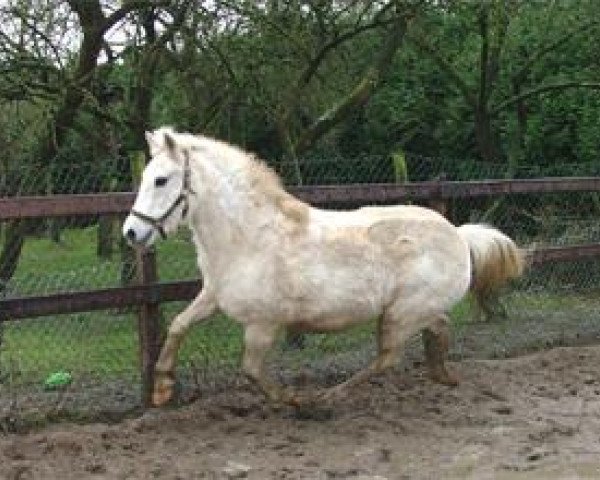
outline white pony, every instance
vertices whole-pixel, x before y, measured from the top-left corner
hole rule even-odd
[[[435,211],[414,206],[365,207],[353,211],[337,212],[312,208],[285,191],[275,173],[251,155],[215,139],[183,133],[164,127],[146,134],[152,158],[146,167],[135,203],[123,226],[123,234],[131,244],[144,247],[173,232],[183,220],[192,230],[204,287],[195,300],[173,320],[156,365],[153,403],[160,406],[172,398],[177,351],[188,327],[220,310],[240,322],[244,329],[243,371],[273,400],[299,404],[302,396],[273,382],[263,371],[264,358],[281,328],[307,332],[333,332],[374,318],[378,319],[378,355],[370,365],[345,382],[324,392],[323,397],[330,397],[393,365],[404,342],[422,330],[425,356],[431,379],[454,386],[458,381],[445,368],[444,361],[448,348],[448,310],[472,288],[485,291],[523,273],[523,253],[508,236],[488,226],[466,224],[457,228]]]

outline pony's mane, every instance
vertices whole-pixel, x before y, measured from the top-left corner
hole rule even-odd
[[[245,151],[233,145],[207,136],[178,133],[168,127],[163,127],[156,132],[161,132],[176,136],[178,146],[185,149],[205,151],[212,160],[227,164],[239,171],[241,169],[246,175],[250,187],[253,191],[272,204],[286,217],[299,225],[305,225],[308,221],[308,215],[309,209],[308,205],[296,198],[286,191],[280,178],[275,171],[255,155]]]
[[[305,225],[308,220],[308,206],[285,190],[280,178],[273,169],[264,162],[254,155],[245,153],[248,163],[248,173],[252,181],[254,187],[263,194],[263,196],[273,202],[286,217],[301,225]]]

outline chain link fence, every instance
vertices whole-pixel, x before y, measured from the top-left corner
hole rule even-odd
[[[18,429],[23,422],[42,421],[58,417],[99,417],[121,415],[141,408],[136,309],[115,309],[106,311],[51,316],[0,323],[0,430]],[[600,334],[600,258],[539,265],[499,298],[499,318],[480,322],[473,304],[468,298],[452,312],[456,336],[451,358],[504,356],[554,345],[596,341]],[[0,223],[0,297],[9,298],[121,286],[130,283],[135,276],[132,254],[120,238],[122,215],[88,216],[8,220]],[[599,192],[571,192],[503,197],[452,199],[449,214],[456,224],[479,220],[492,223],[517,240],[520,245],[533,248],[600,242],[600,228],[597,221],[600,205]],[[454,159],[437,159],[407,154],[398,159],[385,157],[306,159],[299,162],[280,162],[274,165],[287,185],[332,185],[352,183],[386,183],[403,181],[470,180],[497,178],[536,178],[542,175],[599,176],[600,164],[573,165],[557,164],[549,169],[532,168],[512,169],[499,165]],[[269,360],[273,375],[288,383],[310,380],[321,384],[335,382],[364,365],[375,350],[372,323],[338,334],[306,335],[302,348],[292,348],[283,338]],[[233,320],[219,316],[193,328],[182,347],[179,372],[184,400],[242,383],[238,367],[242,346],[241,329]],[[0,197],[130,191],[133,182],[127,157],[95,162],[47,166],[33,165],[1,170]],[[194,250],[189,234],[184,231],[157,245],[158,275],[161,281],[191,279],[199,277]],[[165,325],[184,305],[181,301],[161,305]],[[409,346],[403,364],[420,361],[421,350],[417,339]],[[56,373],[68,373],[67,381],[57,386],[50,381]]]

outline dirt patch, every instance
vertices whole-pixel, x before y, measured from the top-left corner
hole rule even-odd
[[[154,410],[141,417],[116,424],[57,424],[30,434],[13,434],[0,437],[0,478],[12,479],[85,478],[110,479],[225,479],[229,478],[268,479],[497,479],[600,478],[600,347],[561,348],[507,360],[467,360],[451,365],[461,378],[461,385],[453,389],[429,383],[420,366],[390,373],[349,394],[347,398],[331,406],[306,410],[276,409],[266,404],[262,396],[244,387],[204,398],[190,405],[170,410]]]

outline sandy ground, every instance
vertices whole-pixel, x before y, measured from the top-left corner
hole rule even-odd
[[[450,365],[461,376],[461,385],[453,389],[430,383],[420,365],[379,377],[331,406],[300,410],[272,408],[261,395],[246,387],[197,400],[193,404],[173,409],[153,410],[140,417],[113,424],[55,424],[34,432],[0,436],[0,479],[226,479],[230,478],[267,479],[389,479],[600,479],[600,346],[559,348],[506,360],[466,360]]]

